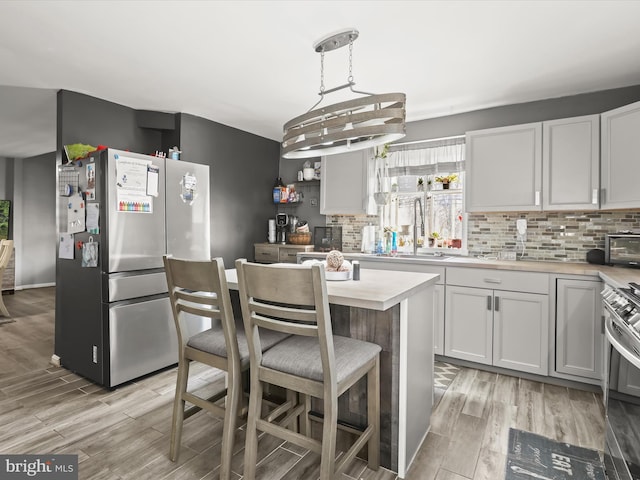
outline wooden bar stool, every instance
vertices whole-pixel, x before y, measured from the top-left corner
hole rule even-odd
[[[235,322],[222,258],[215,258],[210,261],[188,261],[165,256],[164,262],[170,299],[178,337],[179,353],[177,382],[174,403],[170,449],[170,459],[176,462],[179,453],[184,419],[204,409],[224,419],[221,452],[220,480],[229,480],[231,472],[230,468],[233,451],[237,419],[240,414],[243,394],[241,384],[242,372],[249,368],[249,352],[242,322]],[[205,399],[187,391],[189,367],[193,360],[227,372],[227,388],[210,398]],[[211,328],[189,337],[186,328],[186,318],[189,314],[211,319]],[[277,332],[269,332],[263,338],[262,349],[268,349],[288,335]],[[226,408],[214,403],[226,396]],[[185,411],[185,401],[195,405]]]
[[[318,265],[308,266],[277,264],[265,265],[253,263],[241,259],[236,261],[240,299],[250,355],[250,397],[245,448],[244,479],[251,480],[255,479],[259,430],[321,454],[320,480],[334,480],[362,448],[368,443],[368,467],[376,471],[379,466],[379,353],[381,348],[375,344],[332,334],[331,322],[324,268]],[[338,397],[365,375],[367,379],[367,426],[350,448],[337,463],[335,458],[338,408]],[[263,384],[274,384],[302,394],[303,401],[287,413],[287,417],[278,424],[261,415]],[[324,414],[321,442],[311,437],[308,417],[311,396],[323,400]],[[260,349],[264,333],[269,330],[292,335],[266,351]],[[289,418],[301,416],[301,432],[296,432],[283,426]]]

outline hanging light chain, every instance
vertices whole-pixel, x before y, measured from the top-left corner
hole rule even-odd
[[[320,88],[320,92],[321,96],[323,94],[325,90],[324,79],[324,48],[321,52],[321,77]]]
[[[353,36],[349,36],[349,71],[348,82],[351,83],[353,82],[352,64],[353,50]]]

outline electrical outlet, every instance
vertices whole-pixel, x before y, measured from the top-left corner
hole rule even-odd
[[[517,239],[523,242],[526,241],[527,223],[526,219],[517,219],[516,224],[517,235]]]
[[[311,198],[310,203],[310,205],[315,207],[316,206],[318,205],[318,199],[314,197],[315,198]]]

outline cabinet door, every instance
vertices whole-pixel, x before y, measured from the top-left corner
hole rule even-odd
[[[602,309],[600,296],[601,282],[593,280],[558,279],[556,289],[556,360],[555,370],[559,372],[597,380],[601,379],[603,336],[601,326]]]
[[[599,181],[600,147],[599,114],[579,117],[543,122],[543,209],[548,210],[594,210],[599,208]]]
[[[503,291],[495,291],[493,300],[494,310],[493,365],[546,376],[548,372],[548,332],[549,326],[548,295]]]
[[[601,117],[601,139],[602,143],[601,166],[601,183],[602,189],[601,208],[640,208],[640,191],[637,174],[640,155],[640,101],[636,103],[603,113]]]
[[[618,384],[617,390],[620,392],[640,397],[640,370],[628,362],[625,358],[621,356],[620,360]]]
[[[467,212],[510,211],[541,211],[542,159],[542,123],[533,123],[521,125],[469,132],[466,135],[466,179],[467,189],[465,193]]]
[[[320,213],[325,215],[334,214],[366,214],[367,184],[367,164],[366,157],[368,149],[341,154],[322,157],[321,176]]]
[[[493,299],[492,290],[475,288],[452,286],[446,286],[445,320],[445,355],[452,357],[490,365],[492,361],[493,316],[492,307]]]
[[[444,355],[444,327],[445,323],[444,319],[445,303],[445,289],[444,285],[434,285],[434,314],[433,318],[434,326],[434,354]]]

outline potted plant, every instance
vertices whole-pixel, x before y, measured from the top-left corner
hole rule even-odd
[[[428,240],[428,246],[431,247],[435,247],[436,245],[436,241],[439,237],[439,233],[437,232],[433,232],[429,235]]]
[[[417,190],[419,191],[423,191],[424,189],[424,185],[423,178],[421,177],[419,177],[417,183]]]
[[[442,183],[443,189],[449,189],[449,185],[454,182],[458,180],[458,175],[456,174],[449,174],[451,175],[443,176],[438,176],[434,179],[438,182]]]

